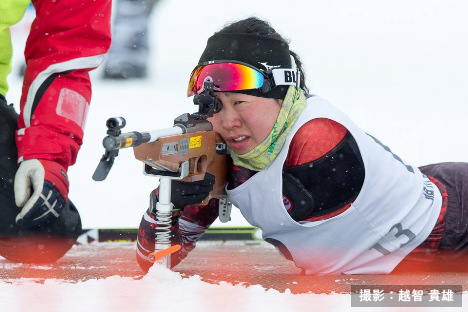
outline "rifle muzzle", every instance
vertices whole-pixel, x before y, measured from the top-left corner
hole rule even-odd
[[[118,150],[123,148],[132,147],[138,146],[149,141],[151,137],[149,133],[145,132],[142,133],[138,132],[129,132],[116,137],[114,136],[106,136],[103,140],[103,146],[107,151],[111,151]]]

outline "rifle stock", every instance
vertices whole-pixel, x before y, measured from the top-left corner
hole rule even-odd
[[[186,182],[202,180],[207,172],[215,176],[215,184],[213,190],[207,198],[200,204],[206,204],[212,198],[222,198],[226,196],[225,189],[227,178],[227,169],[229,165],[229,155],[225,152],[220,154],[221,146],[226,145],[219,135],[212,130],[162,137],[153,142],[147,143],[134,147],[134,154],[136,159],[143,162],[147,167],[146,173],[156,175],[164,173],[161,169],[165,169],[167,175],[179,173],[180,168],[184,162],[188,162],[188,175],[181,180]]]

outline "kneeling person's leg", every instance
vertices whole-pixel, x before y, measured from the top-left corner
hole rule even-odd
[[[73,204],[69,202],[60,216],[52,222],[44,225],[26,229],[19,226],[15,220],[21,209],[16,206],[14,194],[14,180],[17,169],[17,151],[15,141],[15,132],[17,128],[17,120],[18,116],[13,107],[6,104],[4,97],[0,95],[0,255],[13,262],[41,263],[54,262],[65,254],[73,245],[81,231],[81,222],[79,214]]]

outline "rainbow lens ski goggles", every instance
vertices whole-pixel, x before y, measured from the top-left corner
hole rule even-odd
[[[280,85],[299,85],[299,75],[297,69],[293,69],[275,68],[263,71],[245,63],[232,61],[212,61],[198,65],[193,71],[190,78],[187,93],[188,97],[198,94],[204,91],[204,81],[212,81],[214,84],[214,90],[223,92],[256,89],[260,89],[262,93],[268,92],[274,87]]]

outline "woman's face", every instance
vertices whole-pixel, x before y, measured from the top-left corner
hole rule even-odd
[[[227,144],[238,154],[244,154],[250,151],[264,140],[271,131],[279,113],[282,104],[282,100],[257,97],[239,93],[225,92],[216,92],[217,98],[223,103],[223,109],[212,117],[208,119],[213,125],[214,131],[220,134]]]

